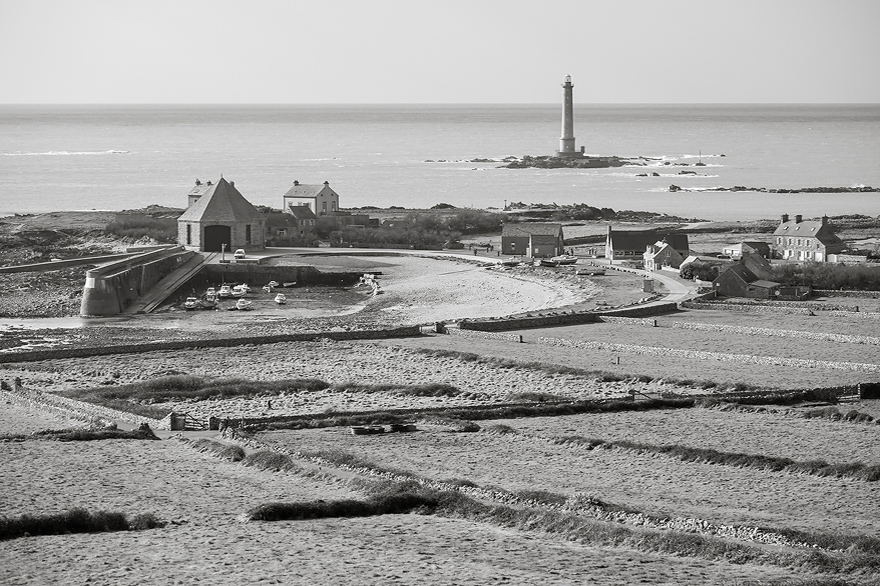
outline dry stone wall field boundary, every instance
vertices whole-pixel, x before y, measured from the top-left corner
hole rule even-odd
[[[809,315],[813,314],[810,309],[803,307],[794,307],[751,305],[742,305],[717,303],[693,302],[687,301],[681,302],[680,306],[687,309],[720,310],[755,313],[776,314]]]
[[[624,325],[630,325],[650,327],[657,327],[657,319],[640,318],[609,316],[600,316],[599,321],[606,323],[612,323]]]
[[[719,353],[715,352],[685,350],[669,348],[640,346],[635,345],[541,337],[537,341],[544,345],[580,348],[591,350],[607,350],[615,352],[624,352],[637,354],[700,360],[714,360],[726,362],[736,362],[745,364],[772,365],[800,368],[814,368],[826,370],[839,370],[873,372],[880,372],[880,365],[861,363],[839,362],[774,357]]]
[[[835,310],[827,312],[829,316],[853,318],[880,319],[880,313],[874,312],[856,312],[846,311]]]
[[[339,332],[334,331],[297,334],[289,334],[235,338],[202,339],[93,347],[41,350],[0,354],[0,364],[5,363],[30,362],[46,360],[122,354],[131,354],[156,351],[219,347],[228,347],[270,344],[288,342],[315,341],[320,339],[345,340],[363,340],[421,336],[421,329],[418,325],[380,330],[359,330]]]
[[[827,333],[822,333],[742,326],[721,325],[689,322],[673,322],[672,328],[706,331],[714,331],[739,334],[814,340],[871,345],[880,345],[880,338],[868,336]]]
[[[521,343],[523,340],[522,335],[499,332],[492,332],[476,330],[464,330],[457,328],[450,327],[446,329],[446,333],[455,336],[470,338],[477,338],[490,339],[509,342]]]
[[[10,391],[4,390],[0,391],[0,396],[12,403],[67,418],[89,423],[95,421],[103,425],[111,424],[115,420],[121,420],[136,424],[146,423],[155,429],[170,429],[170,417],[160,420],[136,415],[112,409],[105,407],[31,389],[18,387]]]

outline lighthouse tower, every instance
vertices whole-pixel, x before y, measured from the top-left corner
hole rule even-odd
[[[573,129],[573,85],[571,82],[571,76],[567,75],[563,85],[562,135],[560,139],[560,147],[556,154],[559,157],[584,157],[584,146],[578,151],[575,147],[575,139]]]

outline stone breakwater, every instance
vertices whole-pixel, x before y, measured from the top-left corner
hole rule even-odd
[[[706,303],[686,301],[680,303],[681,308],[703,310],[720,310],[751,313],[774,314],[807,315],[814,315],[812,311],[807,308],[785,307],[780,307],[761,305],[740,305],[716,303]]]
[[[449,483],[416,476],[399,474],[378,469],[341,464],[319,457],[306,455],[298,451],[259,441],[239,434],[231,438],[244,447],[254,450],[270,450],[301,461],[305,461],[322,467],[337,468],[353,474],[404,483],[415,482],[422,486],[441,491],[457,492],[476,499],[493,501],[506,505],[550,510],[561,513],[572,513],[605,522],[620,523],[643,528],[678,531],[703,535],[729,538],[751,542],[801,548],[815,548],[812,545],[792,540],[784,536],[755,527],[714,524],[701,519],[681,517],[669,518],[654,516],[639,512],[608,510],[598,505],[593,497],[576,493],[560,504],[525,498],[505,490]],[[518,434],[504,434],[510,442],[535,439],[549,441],[544,438],[532,438]],[[575,450],[584,449],[579,446],[565,446]],[[235,434],[235,430],[228,432],[228,436]]]
[[[880,372],[880,365],[863,363],[825,361],[722,353],[715,352],[683,350],[678,349],[598,342],[569,340],[565,339],[542,337],[537,341],[542,344],[553,346],[581,348],[592,350],[608,350],[614,352],[629,353],[697,360],[715,360],[725,362],[734,362],[746,364],[769,365],[774,365],[799,368],[812,368],[828,370],[839,370],[873,372]]]
[[[880,338],[868,336],[809,332],[793,330],[783,330],[768,328],[722,325],[688,322],[673,322],[672,328],[705,331],[713,331],[740,334],[801,339],[871,345],[880,345]]]

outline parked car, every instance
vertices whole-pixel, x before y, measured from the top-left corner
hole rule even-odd
[[[237,259],[243,259],[246,257],[246,253],[244,249],[236,249],[233,254],[234,258]]]

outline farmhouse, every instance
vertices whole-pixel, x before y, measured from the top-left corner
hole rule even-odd
[[[788,214],[783,214],[779,225],[773,235],[774,253],[776,257],[791,260],[825,262],[829,260],[828,255],[840,253],[844,248],[844,244],[833,232],[827,216],[823,216],[820,221],[803,221],[801,215],[796,215],[793,221],[789,220]]]
[[[563,233],[561,224],[553,223],[529,223],[511,224],[503,224],[502,233],[502,253],[506,254],[536,257],[552,257],[563,254]]]
[[[339,211],[339,196],[329,185],[327,181],[320,185],[311,185],[301,184],[295,180],[293,185],[283,196],[283,203],[282,210],[288,213],[291,207],[300,206],[308,206],[316,216],[323,216]]]
[[[674,249],[671,245],[664,241],[659,241],[646,247],[646,251],[643,253],[644,267],[645,271],[654,271],[659,270],[664,266],[678,269],[684,261],[684,256]]]
[[[687,234],[662,234],[655,230],[627,231],[614,231],[610,224],[607,229],[605,255],[610,261],[626,259],[642,258],[648,247],[659,241],[664,241],[683,257],[689,256],[689,244]]]
[[[215,185],[210,182],[203,185],[198,181],[188,195],[189,206],[178,219],[178,243],[189,250],[211,252],[219,252],[224,249],[230,251],[241,248],[247,250],[262,250],[265,246],[265,217],[235,189],[234,182],[230,182],[221,177]]]

